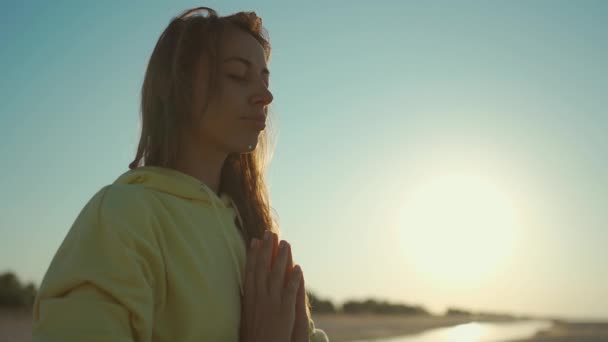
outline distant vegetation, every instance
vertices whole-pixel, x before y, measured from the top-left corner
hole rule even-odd
[[[473,315],[473,313],[469,311],[461,309],[455,308],[448,308],[445,313],[446,316],[469,316]]]
[[[331,300],[321,298],[311,291],[307,291],[312,307],[312,313],[336,313],[359,314],[387,314],[410,315],[418,315],[427,316],[431,315],[428,310],[419,305],[412,305],[401,303],[391,303],[385,300],[379,300],[370,298],[362,300],[348,300],[339,306],[334,304]],[[15,274],[10,271],[0,275],[0,308],[31,308],[38,290],[33,283],[22,284]],[[450,316],[481,316],[493,318],[511,318],[511,315],[505,314],[486,312],[473,312],[460,308],[448,308],[443,315]]]
[[[329,300],[320,298],[313,293],[309,291],[308,294],[311,304],[313,313],[338,313],[361,314],[392,314],[415,315],[431,315],[424,307],[417,305],[409,305],[401,303],[391,303],[374,299],[366,299],[361,301],[353,300],[349,300],[345,302],[339,307],[335,305]]]
[[[340,306],[335,305],[329,300],[320,298],[312,292],[308,291],[308,295],[312,306],[312,313],[336,313],[359,314],[388,314],[426,316],[432,315],[424,306],[399,303],[391,303],[386,300],[382,301],[370,298],[362,300],[349,300],[345,302]],[[496,320],[519,318],[528,318],[528,316],[515,316],[507,313],[485,312],[474,312],[466,309],[450,307],[442,314],[445,316],[453,316],[482,317],[485,319],[498,319]]]
[[[342,311],[346,313],[353,313],[390,314],[417,315],[430,315],[428,311],[423,307],[404,304],[390,303],[387,301],[379,301],[372,299],[368,299],[362,302],[360,301],[350,300],[345,302],[342,306]]]
[[[11,272],[7,272],[0,275],[0,307],[11,308],[30,308],[32,307],[37,290],[34,284],[30,283],[22,285],[21,283],[15,274]]]
[[[531,318],[531,316],[517,316],[512,314],[506,313],[493,312],[479,311],[475,312],[467,310],[460,308],[454,308],[452,307],[447,309],[444,315],[447,316],[469,316],[469,317],[473,316],[480,317],[495,319],[501,319],[524,318]]]

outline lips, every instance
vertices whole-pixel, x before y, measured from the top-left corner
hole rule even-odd
[[[264,115],[252,115],[254,116],[250,116],[242,117],[242,119],[251,120],[261,121],[265,121],[266,120],[266,116]]]
[[[266,126],[266,118],[264,117],[247,117],[241,119],[249,123],[255,127],[261,130],[263,130]]]

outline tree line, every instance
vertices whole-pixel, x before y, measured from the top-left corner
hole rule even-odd
[[[11,308],[31,308],[38,290],[33,283],[23,284],[21,282],[15,274],[11,272],[6,272],[0,275],[0,307]]]
[[[313,313],[335,313],[358,314],[389,314],[414,315],[431,316],[430,312],[422,306],[399,303],[391,303],[385,300],[370,299],[358,300],[349,300],[340,305],[336,305],[330,300],[319,297],[312,291],[307,290]],[[0,308],[8,308],[31,309],[38,290],[33,283],[23,284],[13,272],[6,272],[0,275]],[[507,318],[512,316],[505,314],[501,314],[486,312],[473,312],[459,308],[448,308],[443,315],[450,316],[469,316],[482,315],[486,317]]]

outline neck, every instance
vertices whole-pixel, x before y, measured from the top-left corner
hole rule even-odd
[[[180,157],[176,164],[175,169],[198,179],[206,185],[213,191],[218,194],[221,177],[221,171],[227,157],[227,153],[211,146],[197,146],[196,149],[190,148],[194,144],[185,144],[189,148],[184,148]]]

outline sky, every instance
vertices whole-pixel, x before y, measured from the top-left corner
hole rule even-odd
[[[278,215],[284,240],[291,242],[295,261],[301,265],[308,290],[339,305],[346,300],[373,298],[423,306],[437,314],[449,307],[585,319],[608,319],[608,173],[608,39],[608,1],[537,1],[379,1],[373,6],[364,1],[252,2],[220,1],[97,1],[22,2],[4,7],[0,15],[0,90],[3,95],[0,104],[0,271],[14,271],[23,280],[39,285],[53,256],[84,204],[101,188],[127,170],[139,139],[139,94],[147,62],[158,37],[172,18],[191,6],[210,6],[224,16],[242,10],[254,10],[263,20],[273,48],[269,64],[274,100],[270,112],[277,131],[276,148],[267,174],[272,206]]]

